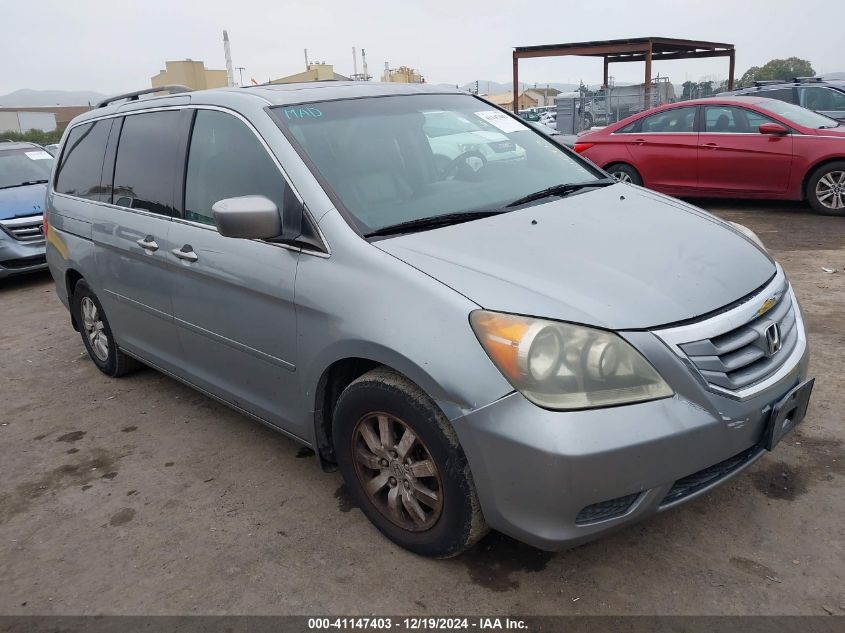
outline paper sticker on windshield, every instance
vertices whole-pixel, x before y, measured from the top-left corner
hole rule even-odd
[[[24,154],[31,160],[40,160],[51,159],[54,157],[47,152],[43,150],[36,151],[28,151]]]
[[[508,133],[519,131],[527,130],[528,128],[520,122],[512,117],[502,112],[491,110],[475,112],[475,115],[493,125],[503,132]]]

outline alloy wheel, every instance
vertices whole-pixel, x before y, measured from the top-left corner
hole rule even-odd
[[[443,488],[439,471],[429,451],[416,433],[400,419],[385,413],[371,413],[362,417],[356,424],[352,438],[352,451],[356,474],[363,489],[379,512],[393,523],[406,530],[417,532],[429,529],[435,525],[441,514],[443,506]]]
[[[618,182],[629,183],[633,182],[631,176],[626,172],[618,171],[620,172],[611,172],[611,176],[617,180]]]
[[[97,307],[90,297],[82,297],[80,305],[82,314],[83,328],[91,349],[96,358],[102,362],[108,361],[109,347],[109,342],[105,331],[103,322],[99,315]]]
[[[837,210],[845,209],[845,171],[831,171],[823,176],[816,185],[815,191],[818,202],[827,208]]]

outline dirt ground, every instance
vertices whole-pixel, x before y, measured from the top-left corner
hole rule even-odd
[[[384,539],[350,502],[338,474],[323,474],[309,450],[150,369],[120,380],[106,379],[88,359],[47,274],[0,284],[0,614],[592,614],[845,614],[845,428],[845,219],[814,216],[801,205],[702,203],[705,207],[755,230],[787,271],[802,302],[808,326],[816,388],[807,419],[796,433],[738,478],[701,499],[578,549],[553,555],[493,533],[468,554],[449,561],[426,560],[403,551]]]

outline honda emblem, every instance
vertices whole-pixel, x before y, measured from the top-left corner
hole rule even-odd
[[[766,328],[765,332],[766,346],[768,355],[772,356],[780,350],[782,346],[781,333],[778,323],[772,323]]]

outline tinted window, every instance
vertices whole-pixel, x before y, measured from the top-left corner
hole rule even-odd
[[[67,137],[57,170],[55,189],[58,192],[93,200],[103,200],[104,189],[100,184],[106,145],[112,123],[110,119],[77,126],[71,129]]]
[[[707,106],[704,111],[705,127],[705,132],[714,133],[758,133],[760,125],[773,122],[771,119],[755,112],[738,107],[718,106]]]
[[[845,94],[839,92],[825,87],[799,87],[799,101],[802,106],[809,109],[819,111],[845,111]]]
[[[642,120],[641,129],[641,133],[674,133],[693,132],[695,120],[695,107],[683,107],[664,111],[647,117]]]
[[[763,90],[758,93],[761,97],[776,99],[790,103],[794,103],[793,88],[783,88],[781,89]]]
[[[181,115],[180,111],[164,111],[134,115],[125,117],[119,142],[115,166],[113,201],[117,205],[171,216],[175,211],[174,195],[180,167],[178,163],[180,151],[179,146]]]
[[[625,126],[617,131],[616,133],[634,133],[639,131],[641,121],[639,120]]]
[[[199,110],[196,115],[189,152],[185,197],[185,219],[214,226],[212,207],[218,200],[247,195],[262,195],[272,200],[280,211],[284,208],[286,183],[279,170],[253,132],[242,122],[233,116],[219,111]]]

